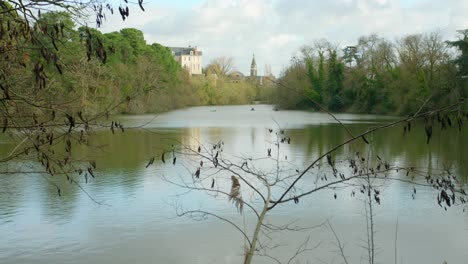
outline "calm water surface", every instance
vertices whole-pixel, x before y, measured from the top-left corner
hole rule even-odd
[[[56,188],[39,175],[8,175],[0,178],[0,263],[219,263],[241,263],[244,242],[240,233],[226,223],[213,218],[201,220],[176,216],[176,210],[202,209],[218,213],[243,227],[250,235],[254,226],[253,217],[249,210],[240,216],[233,205],[223,198],[216,199],[196,192],[187,193],[163,180],[161,175],[171,180],[189,179],[192,172],[182,165],[189,162],[180,157],[177,165],[163,164],[157,157],[155,164],[146,170],[145,165],[152,156],[159,156],[163,149],[169,150],[172,144],[196,147],[202,142],[208,146],[220,140],[224,142],[224,156],[234,159],[264,157],[275,135],[267,130],[281,127],[292,140],[290,145],[282,144],[280,158],[288,168],[301,170],[326,150],[347,138],[347,133],[325,114],[299,111],[274,111],[267,105],[249,106],[197,107],[175,111],[159,115],[121,116],[115,118],[128,126],[143,126],[143,129],[129,129],[124,133],[97,132],[92,143],[100,148],[82,149],[76,154],[98,161],[97,177],[87,184],[83,184],[86,193],[59,176],[53,180],[62,187],[62,197],[58,197]],[[412,198],[413,186],[402,182],[395,182],[382,185],[382,204],[375,207],[377,258],[380,263],[394,263],[395,245],[395,227],[398,218],[397,252],[399,263],[468,263],[468,214],[460,204],[445,211],[436,204],[437,193],[431,189],[418,187],[416,198]],[[375,153],[392,164],[409,164],[416,167],[449,168],[464,186],[468,180],[468,133],[466,127],[461,133],[454,129],[442,134],[435,133],[430,144],[426,145],[422,126],[413,123],[412,133],[404,137],[401,125],[368,137],[372,142],[372,149],[360,142],[339,150],[336,159],[345,159],[357,151],[361,153]],[[304,227],[317,225],[329,219],[340,238],[352,263],[360,263],[365,256],[366,226],[363,196],[350,197],[351,188],[336,190],[326,190],[302,199],[298,205],[291,203],[282,204],[269,213],[268,222],[281,225],[295,221],[294,225]],[[295,232],[283,232],[272,234],[271,239],[285,245],[270,252],[280,260],[287,260],[304,240],[310,237],[309,246],[318,248],[303,255],[301,263],[341,263],[333,235],[329,229],[323,227]],[[364,115],[338,114],[339,118],[355,133],[380,123],[391,121],[391,117]],[[315,171],[304,178],[303,188],[314,185],[319,171]],[[229,190],[229,177],[220,177],[217,183],[219,188]],[[0,154],[4,155],[11,146],[4,139],[0,143]],[[257,257],[255,263],[273,263],[268,258]],[[87,194],[104,204],[96,204]],[[396,173],[392,177],[407,177]],[[24,166],[19,163],[8,166]]]

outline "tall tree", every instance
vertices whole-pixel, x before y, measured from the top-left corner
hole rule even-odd
[[[214,59],[207,65],[206,70],[208,72],[217,74],[219,78],[222,78],[228,76],[233,70],[234,72],[234,60],[232,57],[228,57],[222,56],[223,57],[218,57]]]
[[[321,88],[318,79],[314,64],[313,58],[306,58],[305,61],[307,69],[307,76],[309,79],[311,86],[309,90],[310,91],[306,91],[312,99],[320,103],[321,103]]]
[[[342,100],[341,95],[343,89],[344,77],[344,64],[338,59],[336,50],[329,50],[328,67],[328,74],[327,83],[326,94],[325,98],[327,101],[328,108],[332,111],[338,111],[342,110],[343,104]]]
[[[283,72],[283,80],[295,78],[296,73],[301,72],[307,79],[308,84],[303,83],[299,84],[302,88],[307,88],[312,85],[311,90],[303,89],[309,97],[313,92],[318,94],[319,101],[330,110],[340,110],[356,112],[389,113],[407,114],[417,112],[423,102],[423,108],[428,109],[444,104],[452,103],[467,95],[466,53],[467,38],[466,33],[458,41],[447,42],[458,49],[457,57],[452,60],[453,50],[448,49],[438,32],[431,32],[424,34],[414,34],[405,36],[393,42],[374,34],[367,36],[360,37],[357,44],[344,49],[344,56],[340,58],[330,51],[337,50],[326,40],[316,41],[314,46],[305,46],[300,49],[300,55],[293,58],[290,69]],[[282,94],[278,100],[293,99],[293,95],[289,99],[287,93]],[[308,103],[304,102],[294,106],[311,107]],[[302,101],[294,96],[294,101]],[[344,68],[345,62],[349,66]],[[295,83],[302,79],[298,78]]]
[[[461,98],[466,98],[468,95],[468,29],[464,29],[466,30],[462,30],[456,31],[461,35],[458,40],[454,41],[448,41],[447,43],[451,46],[457,48],[460,53],[458,57],[454,61],[457,66],[457,75],[459,79],[460,91],[459,91]]]

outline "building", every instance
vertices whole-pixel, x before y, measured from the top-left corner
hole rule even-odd
[[[245,78],[244,74],[239,71],[235,71],[229,74],[229,79],[234,83],[238,83],[242,82]]]
[[[252,62],[251,61],[250,76],[252,78],[256,78],[257,76],[257,67],[255,59],[255,55],[253,55]]]
[[[253,55],[251,63],[250,71],[250,75],[249,79],[254,82],[258,85],[263,86],[264,84],[271,85],[272,85],[275,79],[275,75],[274,77],[271,72],[271,67],[267,66],[266,65],[266,69],[265,76],[259,76],[258,74],[257,63],[256,65],[255,55]]]
[[[202,52],[197,49],[197,47],[193,47],[189,46],[188,48],[184,47],[169,47],[171,50],[174,57],[179,64],[188,71],[191,76],[193,74],[198,75],[202,75]]]

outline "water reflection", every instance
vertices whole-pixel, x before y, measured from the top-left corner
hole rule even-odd
[[[75,154],[88,160],[96,160],[98,168],[96,178],[85,184],[82,178],[77,179],[84,187],[85,193],[60,175],[49,180],[38,174],[11,174],[0,178],[0,231],[4,243],[0,244],[0,263],[126,263],[130,262],[147,263],[240,263],[243,239],[231,228],[217,221],[194,222],[189,219],[172,218],[175,209],[169,204],[180,190],[161,180],[159,176],[176,177],[190,174],[182,165],[163,164],[160,158],[162,152],[180,144],[196,148],[202,143],[208,145],[223,141],[226,156],[264,157],[275,138],[275,132],[269,132],[268,128],[284,128],[292,143],[281,145],[282,155],[288,156],[288,167],[301,170],[327,149],[347,139],[349,135],[326,115],[308,112],[274,111],[268,106],[255,106],[256,111],[251,112],[249,106],[217,107],[216,113],[202,107],[180,110],[161,115],[142,129],[127,129],[125,133],[112,134],[108,131],[96,131],[91,143],[97,148],[75,147]],[[395,219],[400,218],[400,253],[408,263],[430,263],[436,251],[429,255],[426,248],[442,248],[436,263],[442,258],[452,263],[463,263],[468,257],[466,250],[462,248],[468,240],[468,217],[459,210],[438,210],[432,190],[418,189],[417,200],[411,201],[412,186],[401,183],[394,183],[384,189],[385,194],[378,211],[379,241],[383,248],[393,248]],[[450,129],[442,134],[435,130],[431,143],[426,145],[423,125],[415,122],[411,134],[404,136],[402,126],[377,132],[367,138],[373,144],[371,149],[361,141],[340,149],[335,155],[337,159],[345,159],[356,152],[365,153],[370,150],[389,162],[436,169],[449,168],[463,183],[468,181],[467,147],[467,132]],[[351,198],[348,191],[338,192],[338,199],[332,199],[334,190],[327,190],[302,201],[298,206],[283,205],[270,215],[269,220],[278,223],[286,223],[292,219],[300,217],[298,224],[309,225],[331,217],[343,240],[354,246],[365,230],[362,203]],[[248,215],[244,220],[226,200],[208,199],[198,192],[182,197],[185,207],[205,206],[233,219],[250,230],[253,219]],[[358,133],[379,122],[390,120],[386,117],[351,115],[338,115],[344,119],[353,133]],[[153,116],[122,116],[117,118],[129,127],[146,123]],[[300,234],[281,234],[285,244],[294,244],[304,238]],[[329,233],[320,230],[311,232],[317,240],[330,240]],[[393,250],[385,250],[380,257],[385,264],[393,260]],[[330,247],[310,254],[312,260],[319,256],[330,256]],[[13,147],[1,140],[0,155],[5,155]],[[309,175],[305,184],[312,184],[316,178],[315,171]],[[145,170],[145,166],[150,157],[156,157],[154,165]],[[219,186],[229,186],[229,175],[219,181]],[[62,196],[57,196],[57,190],[48,180],[61,186]],[[100,205],[93,202],[86,193],[104,203]],[[291,252],[286,250],[278,250],[278,254]],[[219,234],[233,239],[219,238]],[[270,261],[258,259],[260,264]],[[444,227],[439,229],[439,223],[444,223]]]

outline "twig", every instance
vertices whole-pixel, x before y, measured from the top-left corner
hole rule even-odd
[[[398,224],[399,222],[397,217],[395,232],[395,237],[394,248],[394,252],[395,264],[397,264],[397,249],[398,233]]]
[[[409,118],[405,118],[392,122],[373,128],[369,130],[347,140],[341,143],[330,149],[315,160],[303,171],[301,173],[292,183],[282,194],[278,200],[272,201],[272,205],[269,208],[269,210],[273,209],[277,204],[282,203],[284,198],[300,179],[319,161],[328,155],[332,153],[338,149],[366,135],[385,128],[392,127],[400,123],[405,122],[414,118],[424,116],[432,113],[439,112],[453,108],[462,104],[462,102],[458,102],[448,106],[440,108],[436,110],[425,112]]]
[[[246,239],[250,246],[252,246],[252,243],[246,233],[238,226],[233,222],[228,219],[212,213],[206,211],[198,210],[194,210],[190,211],[186,211],[179,214],[178,213],[179,218],[181,216],[196,214],[209,215],[217,218],[226,222],[230,224],[234,227],[240,232],[241,232],[245,239]]]
[[[345,264],[349,264],[347,258],[344,253],[344,245],[341,244],[340,240],[332,226],[329,220],[327,220],[328,225],[332,232],[338,244],[339,245],[337,245],[340,251],[340,254],[343,259],[345,263]]]

